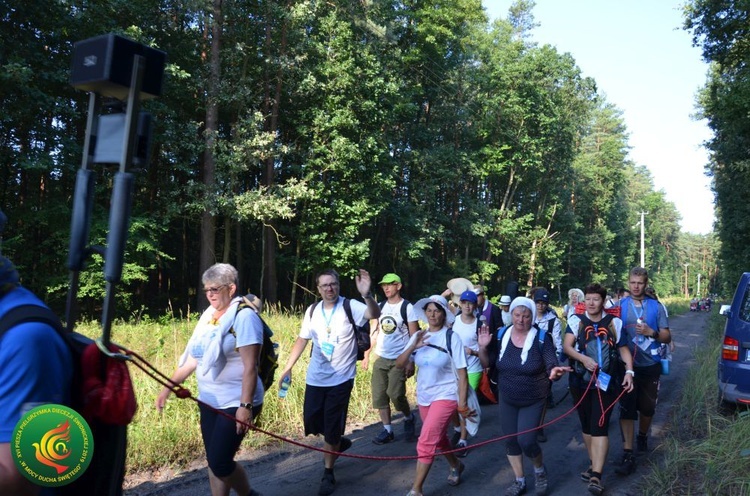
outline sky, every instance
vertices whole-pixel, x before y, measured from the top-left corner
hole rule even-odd
[[[693,47],[690,33],[682,29],[681,1],[665,0],[537,0],[532,12],[538,27],[531,32],[531,41],[555,46],[559,52],[571,54],[585,77],[596,80],[598,92],[622,111],[629,134],[630,158],[636,165],[644,165],[650,170],[657,190],[663,190],[682,216],[681,226],[683,231],[706,235],[713,230],[714,210],[710,179],[703,173],[709,154],[701,145],[712,136],[705,120],[694,120],[696,93],[705,84],[708,67],[702,60],[699,48]],[[490,19],[505,18],[512,0],[482,0]]]

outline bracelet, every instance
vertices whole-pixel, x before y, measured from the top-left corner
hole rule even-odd
[[[632,376],[633,377],[635,376],[635,372],[632,370],[627,370],[626,369],[625,374],[628,374]]]
[[[461,408],[457,408],[458,413],[462,415],[470,412],[470,409],[467,405],[467,407]]]

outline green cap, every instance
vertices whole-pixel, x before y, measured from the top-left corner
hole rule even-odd
[[[401,283],[401,279],[397,274],[393,273],[387,273],[378,284],[380,285],[385,284],[397,283]]]

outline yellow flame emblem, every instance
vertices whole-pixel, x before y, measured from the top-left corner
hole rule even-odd
[[[57,463],[65,460],[71,453],[67,446],[70,439],[70,425],[67,419],[55,428],[48,431],[43,435],[39,443],[31,443],[36,451],[36,459],[43,464],[52,467],[57,471],[58,475],[66,471],[70,467]]]

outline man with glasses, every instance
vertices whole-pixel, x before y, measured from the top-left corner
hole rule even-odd
[[[311,339],[313,348],[307,372],[303,412],[305,435],[324,435],[324,471],[318,494],[324,496],[334,492],[336,483],[333,468],[339,453],[346,451],[351,445],[351,441],[343,436],[350,397],[356,373],[357,341],[352,322],[361,327],[368,319],[378,319],[381,310],[370,293],[371,279],[368,272],[361,269],[355,279],[357,289],[365,303],[354,300],[347,300],[340,296],[340,281],[338,273],[332,269],[326,269],[315,278],[322,301],[313,305],[306,311],[299,335],[292,349],[285,368],[279,378],[279,388],[285,377],[292,381],[292,369]],[[345,304],[350,306],[351,316],[347,315]]]
[[[406,378],[414,374],[414,365],[411,361],[405,370],[395,366],[396,359],[405,350],[410,338],[418,329],[418,320],[414,313],[412,304],[403,298],[400,293],[402,286],[401,278],[395,272],[384,275],[379,284],[386,298],[380,305],[381,312],[377,327],[372,333],[374,340],[372,347],[378,357],[373,364],[371,386],[373,407],[378,410],[384,429],[373,439],[373,443],[380,445],[393,441],[395,437],[391,423],[391,402],[404,416],[404,440],[413,441],[415,437],[415,419],[406,396]],[[363,368],[367,369],[370,351],[368,351],[362,364]]]

